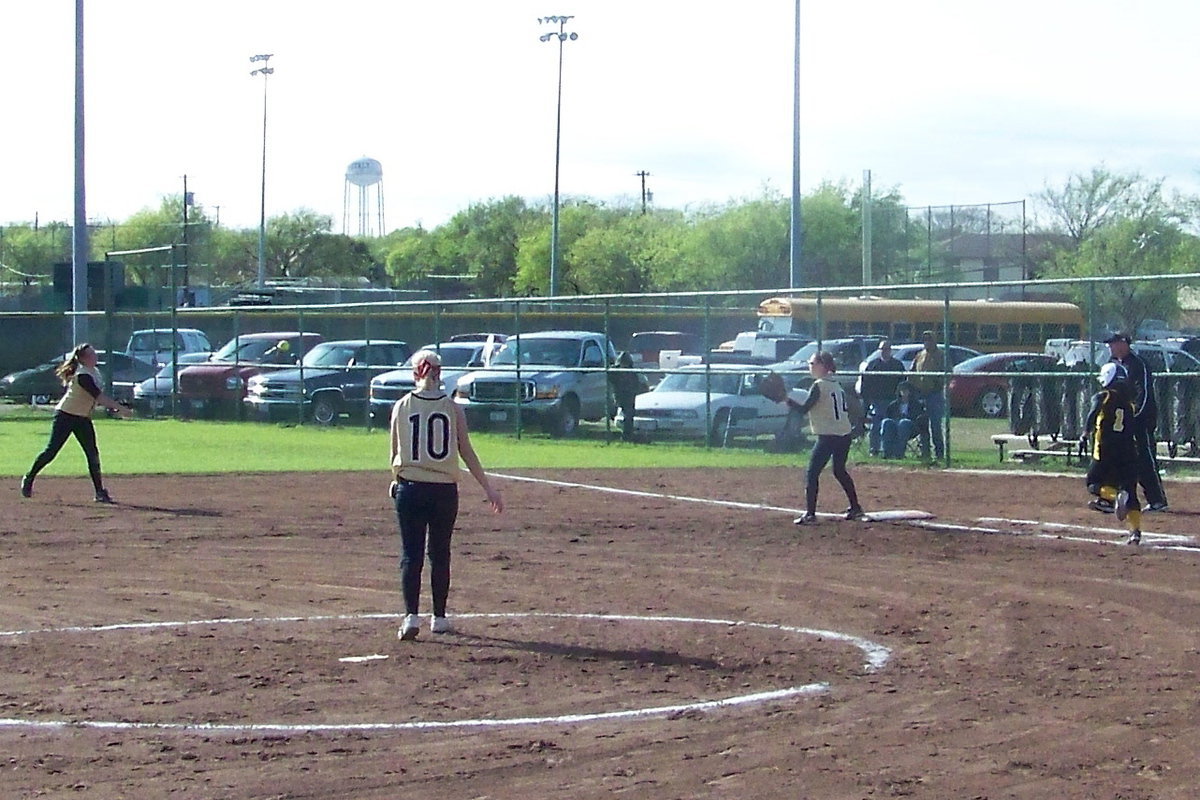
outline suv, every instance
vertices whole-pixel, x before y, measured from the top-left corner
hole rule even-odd
[[[178,377],[181,406],[187,413],[204,416],[235,415],[239,412],[245,393],[247,379],[266,370],[279,369],[296,366],[305,352],[321,342],[322,335],[314,333],[284,332],[264,332],[237,335],[216,352],[208,362],[187,367],[181,370]]]
[[[306,353],[299,368],[274,371],[251,376],[247,382],[247,395],[243,402],[247,410],[260,419],[296,419],[300,414],[322,425],[334,424],[342,414],[353,414],[355,409],[364,415],[369,383],[376,375],[395,368],[413,353],[406,342],[379,340],[345,340],[320,343]]]
[[[194,353],[207,353],[213,349],[205,332],[192,328],[157,328],[133,331],[124,350],[129,356],[140,359],[156,367],[160,367],[171,359],[173,351],[180,355]]]
[[[523,420],[533,420],[554,436],[565,437],[576,433],[580,419],[596,421],[614,413],[605,366],[616,362],[616,351],[611,341],[603,333],[574,331],[544,331],[510,336],[503,347],[493,356],[487,369],[471,372],[459,379],[454,396],[465,412],[472,427],[483,428],[515,422],[519,413]]]
[[[459,379],[473,370],[486,366],[490,352],[500,346],[494,343],[490,346],[486,341],[452,339],[448,342],[426,345],[419,350],[437,351],[442,360],[442,385],[447,392],[453,394]],[[390,423],[390,415],[395,402],[415,388],[410,356],[401,368],[376,375],[370,382],[370,420],[373,427],[387,427]]]

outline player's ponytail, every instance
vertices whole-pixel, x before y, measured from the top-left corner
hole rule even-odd
[[[56,369],[55,373],[64,385],[69,384],[78,371],[81,362],[80,355],[92,346],[88,343],[82,343],[75,347],[68,358]]]

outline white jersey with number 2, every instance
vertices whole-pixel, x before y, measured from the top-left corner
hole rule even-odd
[[[851,420],[844,388],[836,381],[823,378],[814,381],[813,388],[819,390],[818,400],[808,411],[811,432],[815,435],[848,435],[851,431]]]
[[[456,409],[452,398],[440,391],[427,396],[414,392],[405,395],[394,405],[391,418],[392,433],[399,445],[391,467],[396,478],[409,481],[435,483],[457,483],[460,475]]]

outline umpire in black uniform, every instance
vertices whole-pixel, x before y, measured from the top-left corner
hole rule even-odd
[[[1155,435],[1158,416],[1152,373],[1145,363],[1130,347],[1132,339],[1127,333],[1116,333],[1106,339],[1113,361],[1122,364],[1127,372],[1134,410],[1133,431],[1138,451],[1137,473],[1139,482],[1145,494],[1147,502],[1144,511],[1165,511],[1169,506],[1158,471]]]

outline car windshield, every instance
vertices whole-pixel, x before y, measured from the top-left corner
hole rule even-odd
[[[735,373],[711,373],[711,385],[707,379],[706,374],[702,372],[693,373],[672,373],[665,376],[656,387],[654,391],[669,392],[695,392],[704,393],[709,385],[711,393],[737,395],[741,376]]]
[[[131,338],[129,349],[133,351],[148,351],[171,350],[173,340],[170,332],[144,332],[135,334]]]
[[[476,347],[452,347],[443,345],[439,352],[436,345],[427,345],[416,352],[427,351],[438,351],[443,367],[465,367],[472,361],[477,359],[480,348]],[[412,367],[412,360],[416,353],[404,362],[403,366]]]
[[[517,348],[520,347],[520,364],[525,365],[535,364],[568,367],[577,366],[579,362],[580,342],[575,339],[532,339],[527,341],[511,340],[492,358],[491,365],[517,365]]]
[[[966,359],[953,367],[951,371],[958,373],[984,371],[1003,371],[1004,367],[1003,362],[997,359],[994,355],[985,354]]]
[[[213,361],[259,361],[270,350],[279,344],[279,340],[271,338],[235,338],[222,347],[213,357]]]
[[[305,354],[302,362],[305,367],[343,367],[348,365],[355,356],[357,348],[351,345],[341,345],[333,342],[319,344]]]

